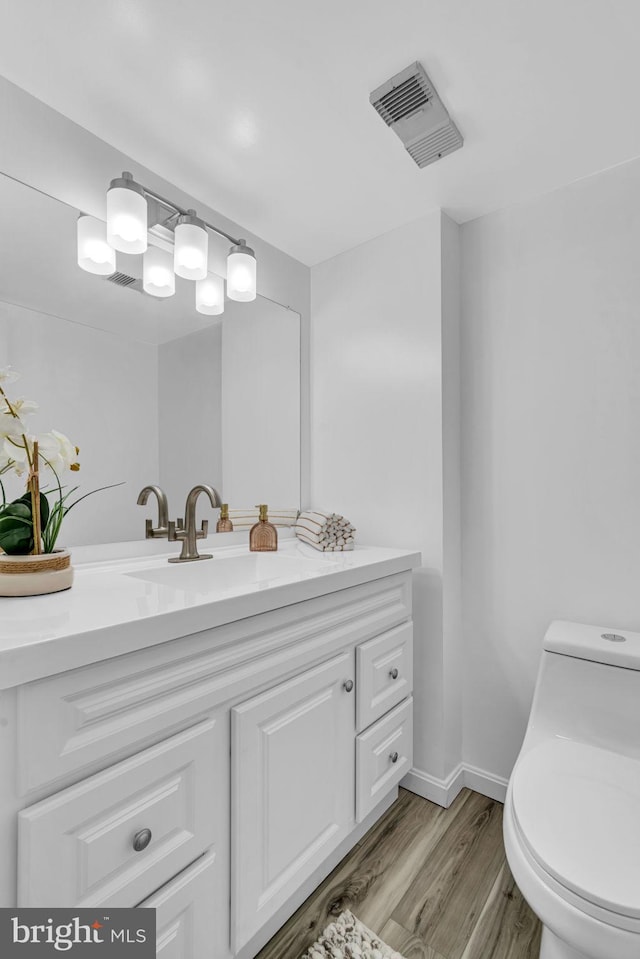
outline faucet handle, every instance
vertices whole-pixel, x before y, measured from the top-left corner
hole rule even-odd
[[[186,532],[182,524],[181,526],[182,520],[178,519],[177,523],[173,521],[169,521],[168,526],[168,541],[173,542],[186,539]]]
[[[209,524],[208,520],[203,520],[201,523],[201,529],[196,531],[196,539],[206,539],[208,535],[208,528]]]

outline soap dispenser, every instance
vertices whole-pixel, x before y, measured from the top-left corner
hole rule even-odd
[[[229,517],[229,509],[228,504],[224,503],[221,505],[219,518],[216,527],[216,532],[220,533],[225,532],[233,532],[233,524]]]
[[[250,529],[249,544],[250,551],[277,551],[278,535],[275,526],[269,522],[267,514],[268,508],[267,504],[261,504],[257,507],[259,510],[259,521]]]

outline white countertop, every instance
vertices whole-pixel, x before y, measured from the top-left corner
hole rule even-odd
[[[166,559],[177,554],[168,544],[156,544],[152,556],[140,543],[138,557],[130,543],[123,558],[116,558],[118,549],[106,547],[107,562],[83,562],[75,566],[75,582],[70,590],[44,596],[0,599],[0,690],[191,634],[416,567],[420,564],[420,553],[376,547],[359,547],[345,553],[321,553],[295,539],[282,539],[277,553],[249,553],[246,543],[215,548],[220,536],[197,542],[199,552],[214,552],[214,559],[193,563],[169,564]],[[74,564],[92,554],[79,549],[71,554]]]

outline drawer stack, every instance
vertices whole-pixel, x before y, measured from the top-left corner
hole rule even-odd
[[[356,818],[359,823],[372,811],[385,794],[409,772],[412,765],[413,721],[413,701],[411,696],[413,684],[413,627],[410,621],[356,647],[357,702],[356,775]]]

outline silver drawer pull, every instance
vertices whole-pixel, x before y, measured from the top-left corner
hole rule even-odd
[[[147,848],[152,838],[152,830],[145,828],[136,833],[133,839],[133,848],[136,852],[140,852]]]
[[[350,679],[346,681],[345,681],[343,685],[343,687],[347,693],[349,693],[353,690],[354,686],[354,682]]]
[[[394,667],[389,673],[389,676],[394,680],[398,678],[399,673],[398,669]]]
[[[390,753],[390,757],[391,762],[395,764],[398,761],[399,755],[397,751],[396,751],[391,754]]]

